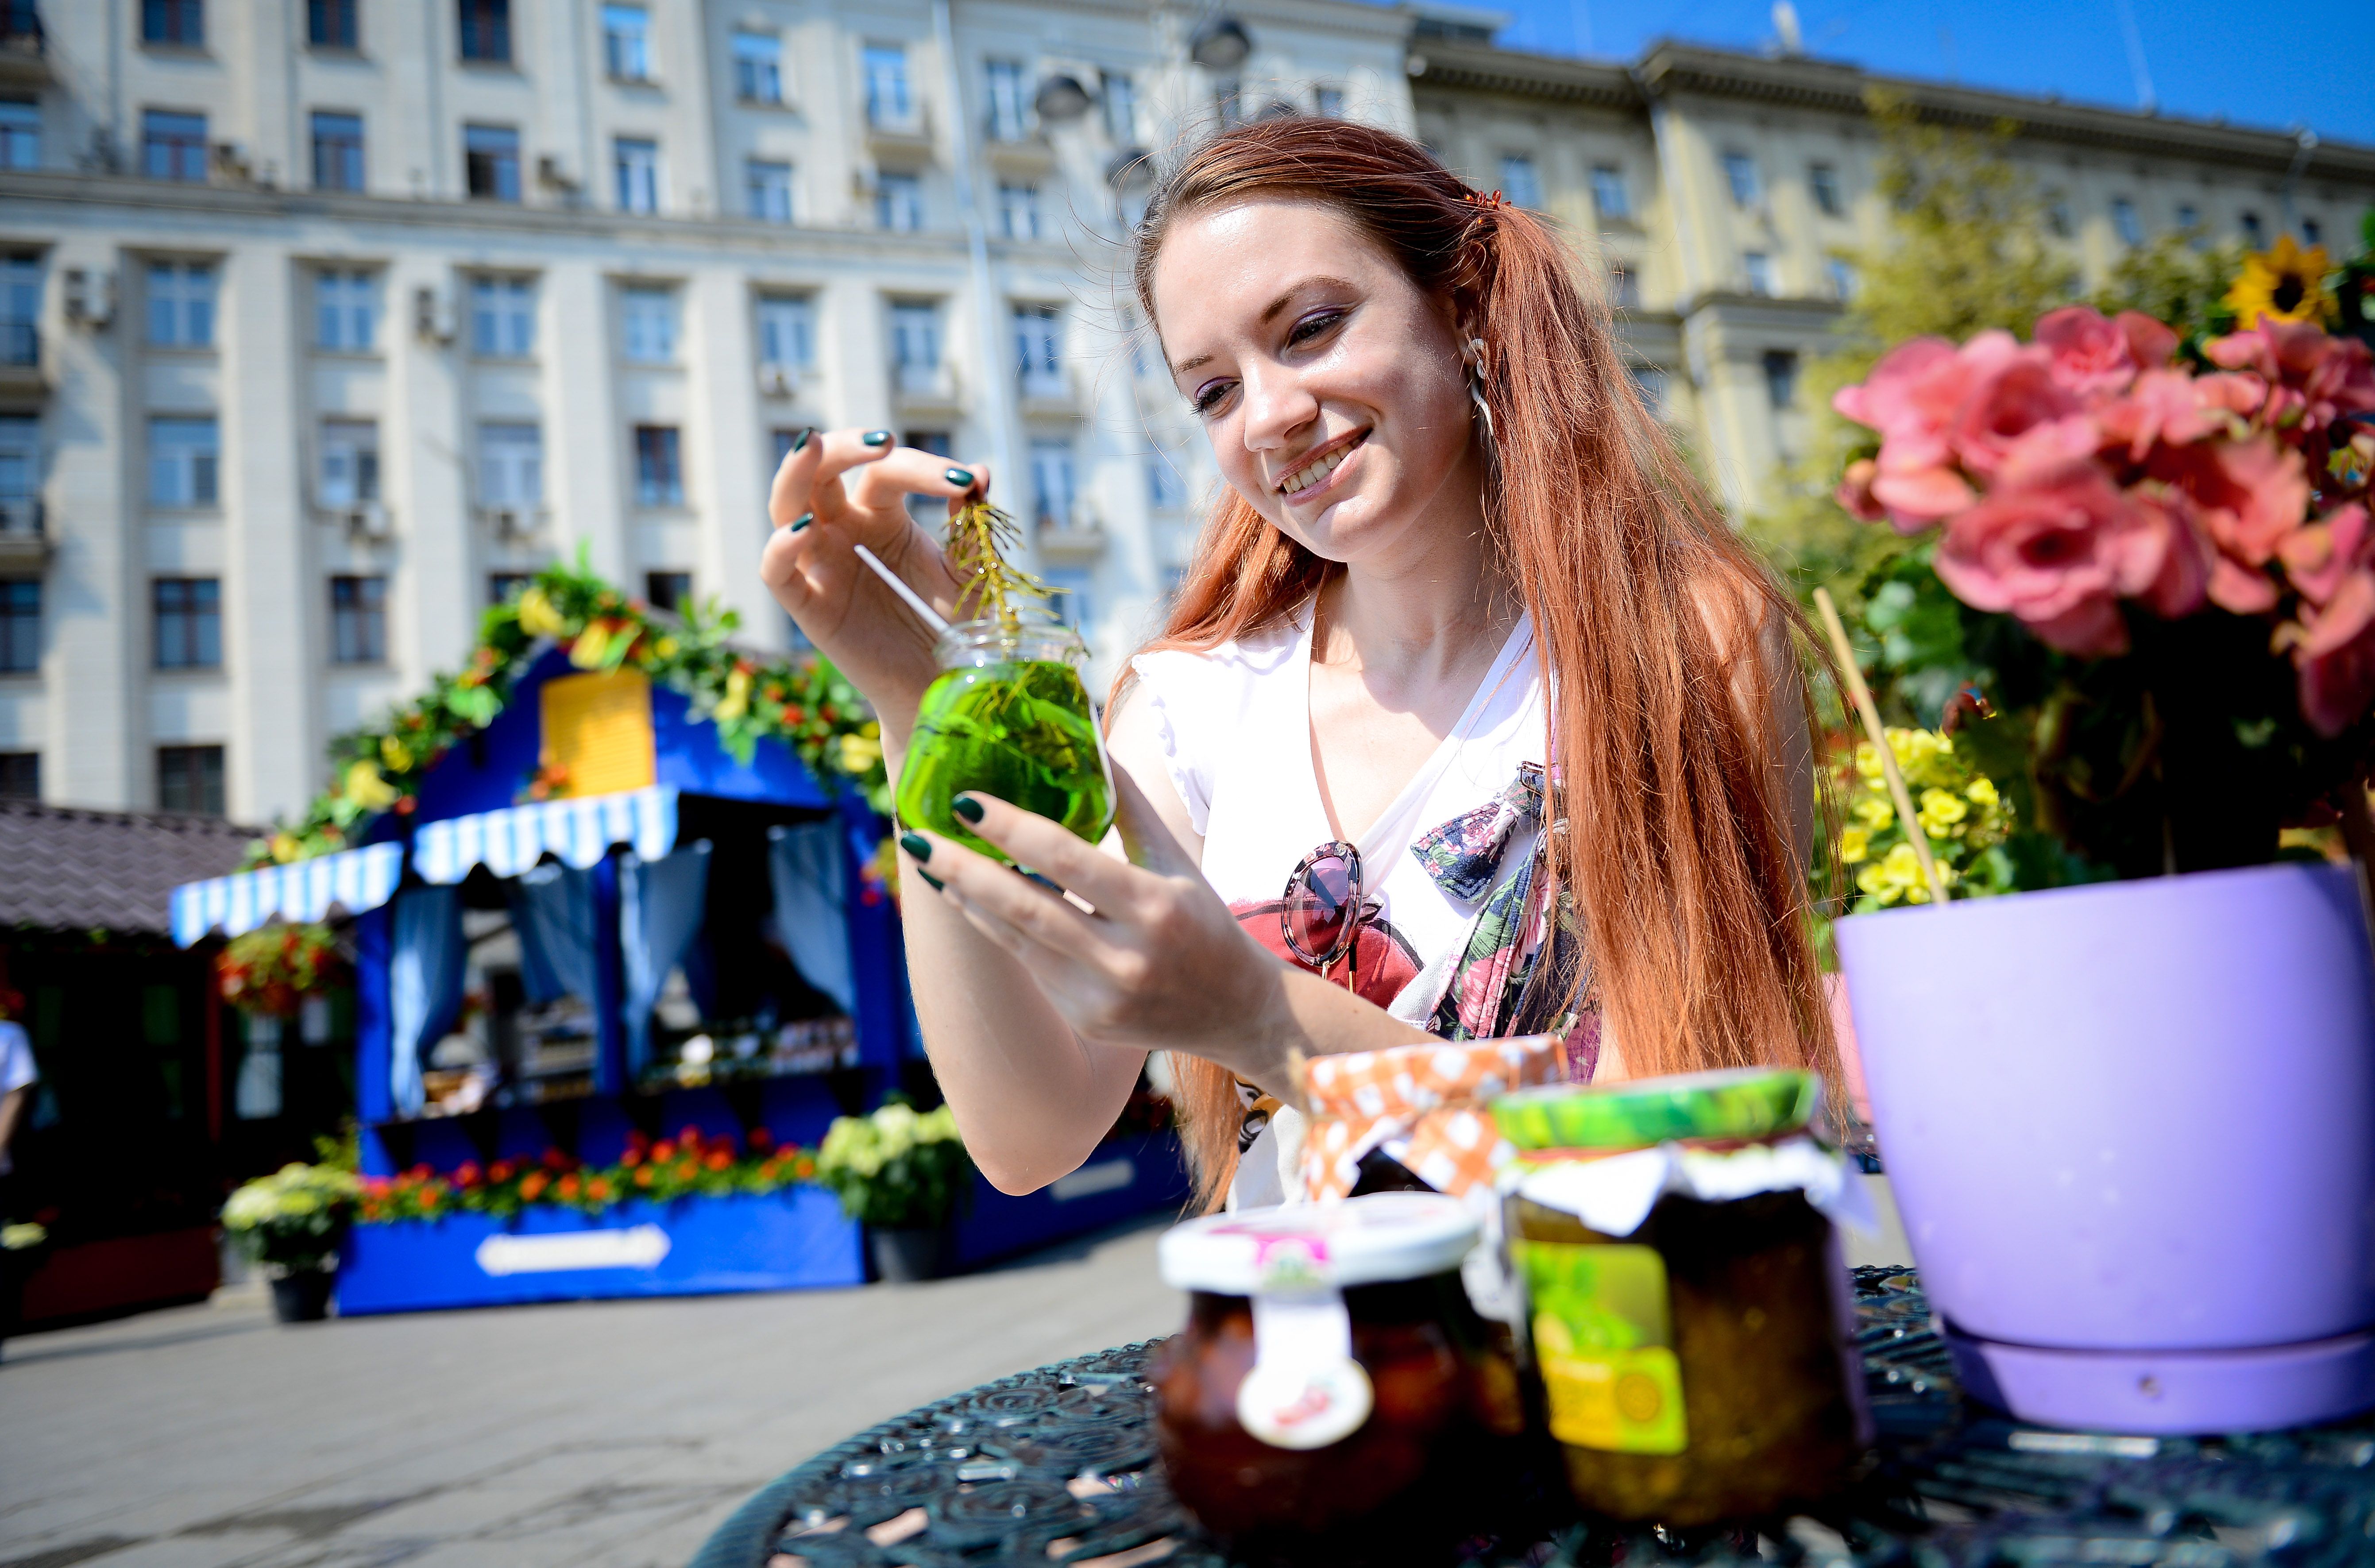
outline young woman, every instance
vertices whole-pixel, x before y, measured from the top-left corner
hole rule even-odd
[[[903,907],[912,983],[928,1050],[977,1163],[1002,1190],[1029,1191],[1077,1167],[1112,1123],[1151,1049],[1168,1051],[1206,1197],[1276,1201],[1306,1056],[1426,1041],[1561,1032],[1577,1078],[1778,1062],[1837,1067],[1803,907],[1814,791],[1797,609],[1714,510],[1633,389],[1603,306],[1541,219],[1466,187],[1407,137],[1340,120],[1278,119],[1233,129],[1199,146],[1164,182],[1137,237],[1136,291],[1179,391],[1203,424],[1225,484],[1163,637],[1132,661],[1106,711],[1126,862],[992,797],[971,801],[979,834],[1073,894],[1069,900],[932,833],[903,834]],[[927,633],[851,553],[862,542],[943,608],[958,586],[903,498],[979,494],[988,474],[893,445],[881,431],[826,433],[791,454],[775,478],[764,579],[808,634],[876,704],[894,776],[934,664]]]

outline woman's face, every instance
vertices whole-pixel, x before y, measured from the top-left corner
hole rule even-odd
[[[1323,559],[1344,562],[1423,551],[1446,525],[1480,526],[1481,469],[1458,327],[1448,304],[1420,292],[1395,261],[1331,207],[1302,199],[1258,198],[1189,214],[1170,227],[1152,275],[1156,326],[1176,383],[1204,424],[1223,477],[1262,516]]]

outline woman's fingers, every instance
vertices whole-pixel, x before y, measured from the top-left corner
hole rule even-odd
[[[982,814],[971,831],[1010,855],[1018,865],[1027,866],[1100,911],[1116,907],[1129,895],[1133,868],[1089,844],[1058,823],[979,792],[969,792],[957,798],[976,805]]]
[[[861,509],[880,510],[902,504],[908,494],[921,494],[954,500],[986,492],[988,477],[986,465],[959,464],[919,449],[901,447],[869,466],[853,482],[853,500]]]
[[[839,517],[851,504],[844,486],[833,482],[851,468],[880,461],[896,451],[890,430],[845,430],[813,433],[786,457],[770,489],[770,516],[778,528],[790,525],[804,516]]]
[[[1021,955],[1024,944],[1035,945],[1076,961],[1096,962],[1112,957],[1112,949],[1093,918],[1070,905],[1061,895],[1019,875],[1010,867],[936,834],[917,834],[932,852],[916,864],[928,870],[991,937]],[[1069,839],[1062,829],[1046,824]]]

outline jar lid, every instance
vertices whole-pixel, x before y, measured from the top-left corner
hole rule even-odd
[[[1631,1080],[1603,1088],[1554,1086],[1519,1091],[1495,1100],[1490,1110],[1501,1132],[1520,1149],[1646,1148],[1674,1139],[1770,1138],[1804,1127],[1814,1119],[1820,1099],[1820,1079],[1814,1072],[1796,1068],[1741,1068]]]
[[[1480,1237],[1479,1220],[1459,1199],[1443,1194],[1400,1192],[1367,1195],[1328,1205],[1301,1205],[1207,1216],[1174,1227],[1159,1242],[1162,1279],[1175,1288],[1242,1296],[1293,1293],[1419,1279],[1456,1270]]]

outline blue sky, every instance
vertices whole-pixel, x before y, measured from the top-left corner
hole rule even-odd
[[[2305,124],[2323,136],[2375,146],[2375,74],[2369,67],[2370,31],[2357,5],[2296,6],[2263,0],[2130,0],[2149,81],[2163,112],[2280,129]],[[2139,103],[2138,83],[2122,28],[2119,0],[1796,0],[1808,53],[1891,74],[1945,79],[2133,109]],[[1514,15],[1500,41],[1511,47],[1629,59],[1660,37],[1755,49],[1774,38],[1771,0],[1467,0]]]

